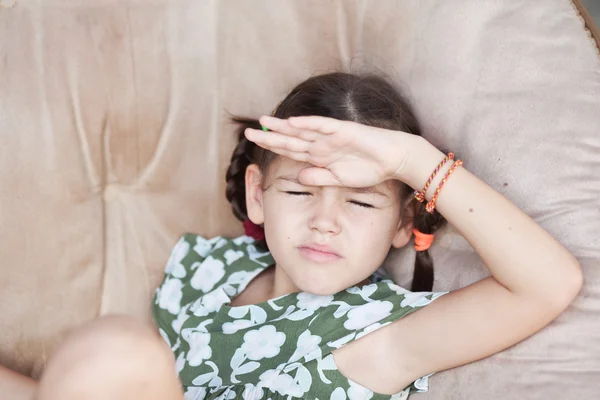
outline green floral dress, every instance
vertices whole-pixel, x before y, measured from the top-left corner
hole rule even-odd
[[[345,377],[336,367],[332,351],[425,306],[447,292],[411,292],[376,274],[371,277],[371,283],[361,287],[352,287],[332,295],[322,296],[301,292],[290,293],[259,304],[232,307],[228,305],[233,298],[243,291],[252,279],[274,262],[270,253],[257,250],[251,237],[245,236],[233,239],[218,237],[208,240],[196,235],[186,234],[177,242],[166,267],[165,277],[154,298],[153,315],[160,333],[175,354],[177,369],[187,400],[212,399],[309,399],[332,400],[355,399],[406,399],[410,393],[427,391],[429,375],[419,379],[395,395],[378,394]]]

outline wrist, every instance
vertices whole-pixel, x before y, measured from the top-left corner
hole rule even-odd
[[[446,156],[445,154],[421,136],[411,135],[405,139],[407,139],[408,152],[406,161],[402,167],[396,173],[394,178],[399,180],[405,183],[415,190],[421,191],[425,184],[435,169]],[[426,195],[427,200],[431,198],[437,186],[437,182],[441,180],[448,169],[452,166],[453,162],[447,162],[435,176],[428,189]]]

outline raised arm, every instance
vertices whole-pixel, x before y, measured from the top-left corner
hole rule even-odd
[[[378,336],[377,348],[370,348],[377,360],[373,365],[380,384],[392,392],[399,391],[416,379],[430,373],[466,364],[504,350],[539,331],[567,308],[580,291],[583,279],[581,268],[574,256],[533,220],[506,198],[468,171],[469,160],[464,160],[466,167],[458,167],[447,181],[436,202],[436,208],[469,242],[490,270],[492,276],[441,297],[425,307],[372,334]],[[259,145],[284,156],[311,163],[314,167],[303,170],[298,177],[308,185],[370,186],[389,179],[397,179],[420,191],[430,175],[445,155],[422,137],[319,116],[306,116],[284,120],[262,116],[260,122],[274,132],[258,132],[248,129],[245,136]],[[429,200],[452,163],[447,163],[437,174],[425,196]]]
[[[393,350],[390,359],[398,363],[398,373],[389,377],[396,380],[400,388],[423,375],[470,363],[506,349],[539,331],[566,309],[580,291],[583,281],[581,268],[574,256],[533,220],[507,199],[463,167],[458,167],[446,182],[436,202],[436,208],[469,242],[490,270],[492,276],[466,287],[443,296],[428,306],[394,323],[387,333],[384,346]],[[402,169],[397,172],[397,178],[420,190],[431,173],[445,155],[423,138],[412,136],[404,139],[415,142],[409,145],[412,151]],[[426,194],[426,199],[430,200],[436,188],[450,166],[446,165],[437,175]]]
[[[452,174],[441,191],[436,203],[436,208],[457,231],[461,233],[476,251],[497,281],[509,291],[525,300],[541,304],[545,307],[553,307],[562,311],[573,299],[582,286],[582,275],[580,266],[572,254],[532,219],[502,195],[486,184],[463,167],[459,167]],[[395,177],[420,190],[431,173],[446,155],[421,137],[404,135],[403,140],[415,141],[406,163]],[[426,194],[427,201],[431,199],[439,183],[452,164],[447,162],[434,179]]]

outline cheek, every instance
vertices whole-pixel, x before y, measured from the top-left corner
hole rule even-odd
[[[265,226],[265,230],[269,237],[270,241],[275,242],[281,242],[290,237],[293,232],[298,230],[298,225],[302,220],[302,214],[290,201],[286,201],[276,196],[271,196],[264,199],[263,204]]]
[[[354,227],[350,230],[356,235],[360,236],[363,243],[375,244],[382,243],[384,247],[392,241],[398,229],[399,219],[392,213],[384,213],[378,214],[372,213],[370,216],[364,215],[359,218],[353,218],[351,223]]]

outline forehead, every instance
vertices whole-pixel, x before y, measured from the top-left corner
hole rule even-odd
[[[266,179],[269,184],[274,183],[281,180],[291,182],[296,181],[299,185],[298,178],[300,171],[306,168],[312,167],[314,165],[308,163],[296,161],[286,157],[278,156],[268,168]],[[387,194],[391,197],[397,197],[401,186],[399,181],[393,180],[389,180],[370,187],[360,188],[353,188],[350,190],[362,193],[375,193],[379,192],[383,194]]]

